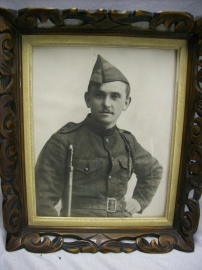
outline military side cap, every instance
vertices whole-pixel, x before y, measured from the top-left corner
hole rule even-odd
[[[124,76],[120,70],[119,70],[106,60],[102,57],[99,55],[98,54],[97,60],[94,66],[90,80],[90,84],[92,82],[101,84],[109,82],[117,81],[121,81],[129,85],[129,83],[125,76]]]

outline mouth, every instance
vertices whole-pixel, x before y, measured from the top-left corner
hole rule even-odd
[[[104,114],[113,114],[113,112],[107,111],[102,111],[99,113]]]

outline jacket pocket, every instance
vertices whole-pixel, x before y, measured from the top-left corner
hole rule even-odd
[[[94,172],[99,169],[99,164],[98,160],[83,160],[77,159],[73,161],[73,164],[74,170],[81,172],[87,175],[93,172]]]
[[[119,170],[118,176],[119,188],[119,196],[121,197],[125,195],[127,191],[127,186],[129,178],[130,180],[131,172],[129,171],[128,164],[128,159],[124,157],[125,158],[121,158],[117,159],[119,160],[119,167],[120,165]]]
[[[122,168],[128,170],[128,159],[126,158],[118,158],[120,164]]]
[[[99,181],[97,181],[99,173],[99,161],[94,159],[94,160],[75,159],[73,162],[74,171],[73,174],[73,195],[78,196],[89,197],[96,196],[96,195],[98,191],[98,187]]]

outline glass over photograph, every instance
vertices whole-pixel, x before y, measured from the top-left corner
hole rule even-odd
[[[36,215],[52,217],[153,217],[161,217],[165,215],[168,190],[172,135],[174,122],[177,72],[177,54],[175,50],[147,48],[123,48],[91,46],[73,46],[47,47],[34,46],[33,51],[33,136],[35,169]]]

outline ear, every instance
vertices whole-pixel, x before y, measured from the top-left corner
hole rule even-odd
[[[90,93],[89,92],[85,92],[85,95],[84,96],[87,108],[90,108]]]
[[[127,97],[129,98],[126,98],[124,108],[123,106],[123,111],[126,111],[129,106],[131,102],[131,97]]]

